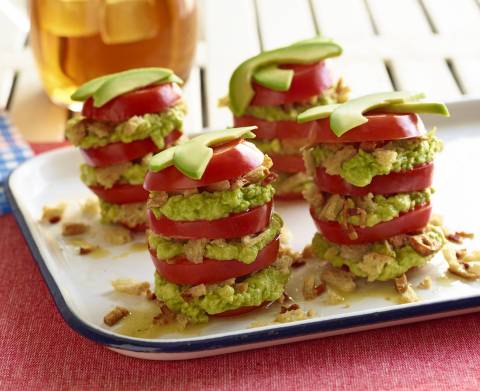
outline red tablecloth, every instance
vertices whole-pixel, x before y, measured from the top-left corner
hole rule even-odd
[[[115,390],[130,389],[203,390],[231,390],[238,389],[265,390],[322,390],[335,389],[390,390],[394,389],[417,390],[480,390],[480,314],[469,315],[405,326],[336,337],[184,362],[153,362],[123,357],[78,335],[65,324],[57,311],[46,287],[13,218],[10,214],[0,218],[0,310],[0,390],[49,389]],[[44,145],[35,145],[37,151],[49,148]]]

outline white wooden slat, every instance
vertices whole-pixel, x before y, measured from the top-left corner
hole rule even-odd
[[[184,130],[186,134],[197,133],[202,130],[202,116],[201,93],[200,70],[198,67],[193,67],[191,71],[189,78],[183,90],[185,100],[188,106],[188,112],[184,122]]]
[[[259,26],[264,50],[268,50],[287,45],[299,40],[309,38],[316,35],[312,12],[309,5],[308,0],[257,0]]]
[[[260,49],[256,26],[256,20],[253,0],[205,0],[205,19],[206,51],[206,87],[208,110],[208,126],[214,128],[224,127],[232,123],[231,115],[228,109],[219,109],[217,105],[218,99],[226,95],[228,91],[228,82],[233,71],[242,61],[258,53]]]
[[[364,0],[312,0],[312,4],[319,29],[322,34],[339,40],[353,38],[367,37],[372,36],[374,32]]]
[[[12,121],[20,131],[25,138],[30,141],[59,141],[63,139],[64,129],[67,114],[67,110],[51,103],[44,91],[34,68],[33,59],[30,55],[30,63],[28,67],[25,65],[23,70],[19,72],[17,83],[12,98],[12,102],[9,113]]]
[[[397,84],[399,89],[425,92],[430,98],[447,99],[455,98],[461,95],[458,87],[453,78],[445,61],[432,59],[399,59],[392,61],[392,66]]]
[[[475,0],[423,0],[426,8],[432,20],[439,33],[444,34],[450,34],[459,38],[473,36],[480,40],[480,7]]]
[[[463,89],[466,94],[471,94],[480,97],[480,57],[478,58],[455,58],[453,62],[456,72]]]
[[[350,97],[355,97],[371,93],[386,91],[391,91],[393,88],[386,70],[384,63],[378,60],[359,60],[346,56],[331,61],[332,67],[338,75],[341,75],[344,79],[346,84],[350,87],[351,91]]]

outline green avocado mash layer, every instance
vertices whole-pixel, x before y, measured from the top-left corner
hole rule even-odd
[[[279,215],[273,213],[269,226],[259,234],[246,236],[238,239],[232,239],[226,240],[222,239],[210,240],[201,239],[197,240],[181,240],[173,239],[155,234],[150,231],[148,233],[148,239],[149,247],[156,251],[157,259],[166,260],[182,255],[188,259],[194,261],[200,261],[204,258],[212,259],[220,261],[227,260],[237,260],[246,264],[250,264],[254,262],[259,252],[268,244],[279,235],[283,222]]]
[[[361,144],[320,144],[307,151],[316,166],[324,167],[327,173],[331,175],[339,175],[350,184],[360,187],[368,186],[375,176],[408,170],[420,165],[432,162],[436,154],[442,150],[443,142],[435,136],[435,132],[431,131],[425,137],[402,140],[391,141],[380,147],[376,148],[370,152],[361,149]]]
[[[164,112],[158,113],[151,113],[140,116],[134,116],[123,122],[116,124],[85,119],[81,116],[72,118],[67,122],[66,129],[66,136],[69,141],[76,146],[86,149],[104,146],[111,143],[118,142],[129,143],[133,141],[146,139],[150,137],[160,150],[165,147],[164,138],[174,130],[183,130],[183,121],[186,111],[186,107],[184,103],[180,103]]]
[[[272,265],[251,275],[241,282],[248,288],[241,291],[235,289],[235,285],[224,283],[206,285],[206,294],[200,297],[191,298],[187,301],[181,294],[191,287],[187,285],[177,285],[169,282],[157,273],[155,273],[155,293],[157,298],[165,303],[169,309],[176,313],[180,313],[187,317],[190,323],[204,323],[208,321],[208,315],[216,314],[227,311],[249,306],[258,306],[265,302],[275,301],[283,294],[285,285],[288,279],[288,273]]]
[[[251,141],[264,153],[267,154],[272,153],[280,155],[301,155],[303,147],[308,144],[308,139],[298,139],[293,138],[289,139],[255,139]]]
[[[80,167],[80,179],[88,186],[95,186],[99,185],[108,189],[119,183],[123,184],[142,185],[148,168],[149,161],[151,154],[146,156],[138,163],[129,162],[112,165],[104,167],[94,167],[83,163]]]
[[[274,193],[274,189],[272,185],[251,184],[244,187],[215,192],[209,192],[205,191],[189,195],[178,195],[170,196],[164,204],[160,207],[152,207],[151,210],[157,218],[164,216],[171,220],[182,221],[209,220],[210,221],[226,217],[232,213],[239,213],[267,203],[272,200]]]
[[[323,193],[321,197],[321,204],[315,206],[315,211],[318,218],[322,220],[333,221],[344,223],[345,217],[344,209],[350,210],[361,209],[361,214],[347,217],[347,222],[355,226],[370,227],[380,223],[392,220],[401,214],[412,210],[421,205],[425,205],[429,203],[433,189],[429,188],[419,192],[401,193],[389,196],[369,194],[361,197],[349,197],[341,196],[337,194],[331,195],[327,193]]]
[[[126,226],[129,228],[134,228],[137,226],[146,224],[146,203],[115,204],[108,203],[104,201],[100,200],[100,210],[101,222],[107,224],[121,224]]]
[[[349,89],[343,85],[343,83],[340,79],[335,85],[323,91],[321,95],[313,97],[307,101],[300,103],[288,104],[277,106],[248,106],[244,114],[252,116],[269,121],[278,121],[282,120],[289,121],[296,121],[298,115],[304,111],[312,107],[336,103],[344,103],[348,98]]]
[[[312,251],[318,259],[329,261],[333,266],[338,267],[347,266],[352,273],[357,276],[366,278],[370,281],[378,280],[383,281],[390,280],[398,277],[414,267],[420,267],[427,263],[441,248],[445,242],[445,238],[440,228],[428,226],[424,234],[431,240],[440,244],[437,250],[433,253],[429,255],[421,255],[408,243],[396,248],[390,244],[390,242],[385,240],[366,245],[354,245],[350,246],[334,244],[328,241],[321,235],[317,233],[313,238],[312,247]]]

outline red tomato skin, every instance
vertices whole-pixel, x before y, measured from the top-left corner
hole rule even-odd
[[[369,121],[352,129],[340,137],[336,136],[330,128],[330,119],[328,118],[310,122],[315,125],[311,128],[310,139],[310,144],[329,143],[345,143],[371,141],[398,140],[423,136],[426,132],[425,127],[420,117],[416,114],[374,114],[366,116]]]
[[[221,148],[214,150],[214,154],[207,167],[203,176],[200,180],[194,180],[184,175],[176,168],[172,166],[158,172],[148,172],[145,179],[144,188],[149,191],[173,191],[191,189],[208,185],[219,181],[228,180],[239,177],[249,172],[258,167],[263,163],[264,155],[260,150],[251,143],[242,140],[227,148]]]
[[[305,168],[303,158],[301,155],[283,155],[272,153],[268,153],[268,156],[272,159],[273,165],[273,170],[279,172],[289,173],[293,173],[304,172]]]
[[[252,84],[255,94],[250,104],[253,106],[273,106],[304,101],[310,98],[318,95],[325,90],[333,85],[333,77],[323,61],[312,64],[286,64],[280,67],[294,70],[294,75],[289,90],[284,92],[271,90],[254,82]]]
[[[304,200],[302,193],[291,192],[289,193],[285,193],[277,194],[276,193],[274,197],[275,201],[281,201],[279,202],[286,201]]]
[[[432,208],[430,204],[420,206],[409,212],[402,214],[398,217],[389,221],[380,223],[372,227],[364,227],[366,228],[354,227],[359,237],[353,240],[349,238],[348,233],[338,222],[327,221],[321,220],[316,217],[315,213],[311,208],[310,212],[316,226],[326,239],[332,243],[349,245],[369,243],[386,239],[393,236],[406,233],[412,233],[422,230],[428,224],[431,214]]]
[[[279,240],[278,237],[268,244],[259,252],[255,261],[248,265],[236,260],[230,260],[220,261],[208,259],[203,259],[202,263],[193,263],[184,258],[175,259],[175,263],[168,263],[158,259],[155,254],[155,250],[150,249],[151,257],[158,273],[168,281],[177,284],[193,285],[202,284],[210,284],[228,280],[226,279],[247,275],[261,269],[268,267],[276,261],[279,248]]]
[[[99,186],[89,186],[90,190],[91,190],[101,199],[109,203],[116,204],[126,204],[133,203],[146,202],[148,198],[149,193],[143,189],[141,185],[118,184],[109,189]]]
[[[273,139],[309,139],[312,129],[316,127],[315,121],[313,121],[301,124],[294,121],[289,121],[285,120],[279,121],[269,121],[251,116],[243,116],[239,117],[234,117],[234,126],[238,127],[249,126],[256,126],[259,128],[254,131],[258,139],[270,140]]]
[[[369,193],[385,195],[419,191],[431,187],[433,180],[434,164],[430,163],[415,167],[411,170],[391,173],[386,175],[381,175],[375,176],[370,184],[364,187],[358,187],[351,184],[346,181],[339,175],[328,175],[323,167],[317,167],[315,177],[315,183],[320,191],[335,194],[357,196],[363,196]]]
[[[254,234],[263,230],[267,227],[270,221],[272,210],[272,202],[271,202],[241,213],[233,214],[227,217],[210,221],[203,220],[189,221],[174,221],[164,217],[156,218],[151,210],[147,210],[147,219],[150,229],[155,233],[164,236],[179,239],[198,239],[202,238],[211,239],[232,239]]]
[[[154,153],[159,151],[159,149],[153,141],[149,138],[142,140],[138,140],[127,143],[117,142],[108,144],[102,147],[85,149],[80,149],[81,152],[86,163],[95,167],[102,167],[122,163],[140,158],[150,153]],[[174,130],[165,137],[165,143],[167,147],[173,144],[177,139],[181,137],[182,133],[178,130]]]
[[[164,84],[148,86],[137,90],[126,93],[117,97],[100,107],[94,107],[92,98],[88,98],[85,102],[82,109],[82,115],[89,119],[117,123],[127,120],[131,117],[136,115],[140,116],[149,113],[157,113],[165,111],[169,108],[175,106],[182,98],[182,92],[179,86],[175,83]]]

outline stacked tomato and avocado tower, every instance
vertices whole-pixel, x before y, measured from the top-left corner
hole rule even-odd
[[[348,91],[341,80],[335,80],[325,62],[329,58],[339,56],[343,50],[337,43],[325,38],[317,37],[312,39],[301,41],[286,47],[263,52],[245,61],[237,67],[230,79],[228,100],[230,108],[234,115],[234,126],[244,126],[253,125],[257,126],[255,143],[259,149],[270,156],[274,164],[273,169],[278,175],[278,179],[274,183],[277,199],[302,199],[301,193],[304,187],[312,179],[306,176],[301,150],[306,145],[311,125],[297,123],[296,118],[298,114],[311,107],[326,104],[343,102],[347,99]]]
[[[412,268],[422,266],[446,243],[441,229],[428,224],[432,208],[430,200],[433,191],[431,187],[435,155],[442,149],[442,144],[433,131],[427,131],[418,113],[449,115],[444,103],[421,101],[423,94],[400,91],[374,94],[354,99],[342,104],[313,108],[298,116],[299,122],[312,124],[312,131],[310,137],[312,144],[304,153],[305,163],[314,178],[314,183],[303,193],[311,206],[310,212],[319,231],[313,239],[312,248],[317,257],[329,261],[334,267],[346,267],[356,276],[366,278],[370,281],[395,279]]]
[[[147,233],[150,252],[156,268],[155,279],[155,294],[170,310],[187,318],[190,323],[205,323],[210,316],[231,316],[253,310],[282,296],[289,273],[288,266],[276,260],[279,250],[279,235],[283,223],[280,217],[272,212],[272,202],[274,191],[271,181],[274,177],[270,172],[271,160],[247,140],[254,137],[252,131],[256,127],[242,127],[206,133],[155,155],[151,160],[144,186],[150,193],[147,212],[149,227]]]
[[[149,194],[142,187],[149,160],[153,154],[175,143],[181,137],[183,118],[186,111],[179,85],[183,82],[170,70],[162,68],[145,68],[122,72],[101,77],[90,81],[83,85],[72,95],[72,99],[84,102],[81,115],[73,118],[67,122],[66,136],[72,143],[80,148],[86,163],[81,165],[81,180],[99,197],[102,222],[121,224],[133,230],[146,230],[146,202]]]

